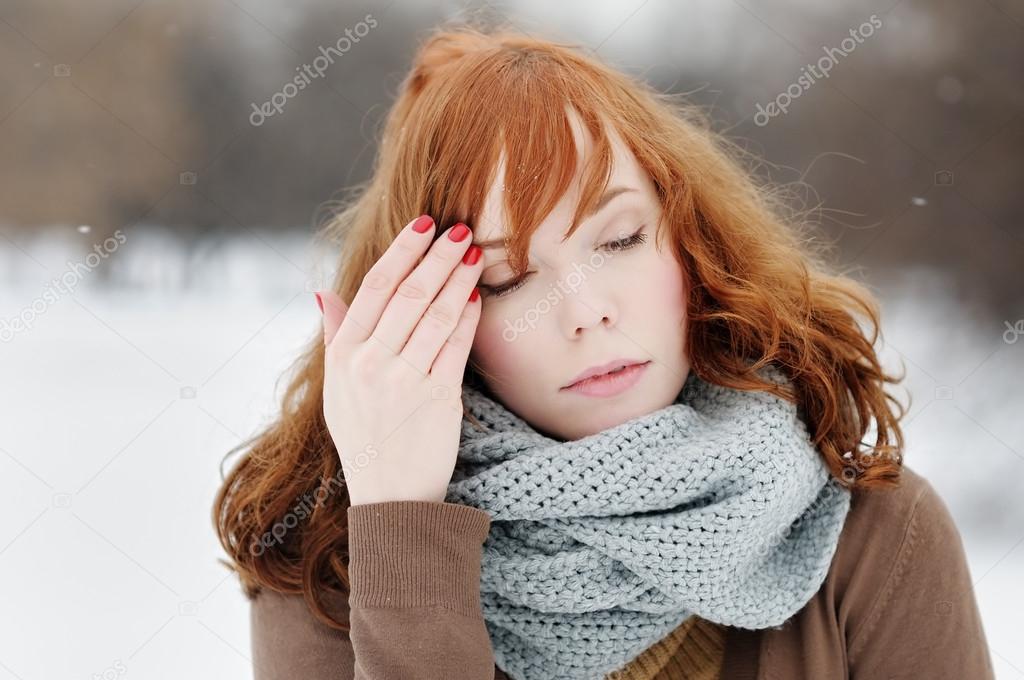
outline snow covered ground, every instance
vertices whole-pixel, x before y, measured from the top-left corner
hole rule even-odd
[[[330,262],[302,237],[247,236],[207,242],[187,252],[156,232],[133,232],[109,248],[106,274],[88,268],[86,253],[103,239],[71,229],[0,247],[0,350],[4,379],[0,400],[0,502],[5,520],[0,526],[0,640],[0,680],[47,678],[251,678],[247,605],[235,581],[217,560],[221,553],[212,528],[210,509],[224,453],[274,414],[275,381],[320,323],[311,290],[323,285]],[[1024,678],[1024,648],[1019,645],[1024,596],[1024,431],[1020,380],[1024,373],[1024,331],[1017,342],[1015,319],[980,320],[951,303],[942,278],[912,270],[884,287],[885,358],[892,367],[903,357],[914,402],[907,424],[907,463],[929,478],[945,499],[961,529],[998,675],[1001,679]],[[58,292],[51,280],[63,276],[74,291]],[[13,330],[10,321],[30,319],[29,327]]]

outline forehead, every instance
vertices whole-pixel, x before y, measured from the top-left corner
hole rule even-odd
[[[571,109],[566,110],[577,153],[576,171],[570,186],[551,212],[545,216],[535,235],[551,232],[556,239],[561,239],[567,231],[581,194],[582,172],[593,148],[593,140],[577,114]],[[485,241],[503,238],[509,225],[504,205],[504,186],[507,164],[507,154],[503,150],[499,156],[494,180],[487,190],[482,208],[473,226],[476,236],[475,241]],[[605,120],[605,130],[608,136],[612,152],[611,172],[607,186],[625,185],[647,192],[650,180],[613,126]]]

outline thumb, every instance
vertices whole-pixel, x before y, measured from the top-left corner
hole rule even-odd
[[[329,345],[335,336],[348,310],[348,308],[338,295],[331,291],[327,290],[316,291],[315,295],[323,315],[324,344]]]

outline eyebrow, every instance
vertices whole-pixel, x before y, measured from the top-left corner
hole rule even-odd
[[[584,219],[594,216],[603,209],[616,197],[624,193],[635,192],[635,188],[627,186],[615,186],[607,190],[599,199],[593,208],[583,215]],[[485,250],[505,246],[505,238],[498,238],[487,240],[474,242],[473,244]]]

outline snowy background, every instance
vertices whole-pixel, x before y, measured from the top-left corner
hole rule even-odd
[[[576,37],[625,68],[713,107],[733,134],[813,187],[828,209],[822,226],[837,242],[843,263],[858,266],[883,303],[883,355],[890,370],[908,370],[907,463],[933,482],[959,525],[999,679],[1024,679],[1021,615],[1024,610],[1024,299],[1021,215],[1022,88],[1009,65],[1022,63],[1024,13],[1009,2],[884,2],[849,8],[838,3],[772,2],[752,10],[744,3],[409,3],[398,13],[389,2],[334,11],[326,3],[105,1],[89,8],[3,0],[0,17],[0,161],[0,511],[0,680],[67,678],[251,678],[247,603],[223,566],[210,515],[224,453],[274,415],[277,379],[321,322],[311,291],[328,281],[337,254],[314,248],[310,215],[338,189],[365,176],[372,158],[372,134],[420,31],[474,7],[504,13],[528,29],[549,26]],[[250,105],[277,92],[293,70],[370,11],[381,25],[318,85],[291,100],[284,114],[257,128],[248,123]],[[834,45],[875,11],[884,27],[766,127],[752,123],[755,105],[775,98],[826,45]],[[54,295],[53,279],[73,280],[72,290]],[[88,266],[96,247],[107,256]]]
[[[323,260],[301,237],[264,241],[242,238],[212,247],[189,261],[157,239],[126,242],[117,253],[117,284],[94,285],[87,277],[73,294],[48,306],[31,328],[2,346],[5,381],[0,410],[5,414],[0,464],[5,522],[0,527],[0,569],[4,615],[0,619],[0,679],[91,677],[122,662],[130,678],[250,678],[247,606],[235,582],[220,565],[209,513],[223,453],[273,413],[273,383],[317,326],[320,316],[308,286],[322,276]],[[1020,380],[1024,373],[1024,333],[1014,345],[1004,341],[1005,325],[980,323],[948,300],[940,280],[913,271],[885,297],[887,364],[894,369],[903,358],[915,404],[907,420],[907,463],[926,476],[944,497],[963,534],[977,595],[1000,678],[1024,677],[1024,651],[1019,644],[1024,585],[1024,512]],[[69,238],[46,236],[22,245],[39,264],[10,253],[2,263],[4,272],[19,271],[16,282],[4,282],[0,307],[6,317],[41,291],[89,237],[71,229]],[[183,286],[174,280],[190,270],[195,285]]]

